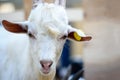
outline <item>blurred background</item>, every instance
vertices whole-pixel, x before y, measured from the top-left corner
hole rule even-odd
[[[64,67],[68,67],[70,61],[76,62],[75,61],[79,63],[83,66],[83,62],[84,62],[85,72],[85,76],[86,80],[120,80],[120,62],[119,64],[120,56],[120,47],[119,43],[120,39],[120,4],[119,6],[120,0],[67,0],[67,12],[69,20],[71,25],[77,28],[82,30],[89,35],[90,35],[94,38],[91,41],[87,42],[77,42],[71,41],[73,42],[67,41],[63,52],[64,53],[69,53],[63,56],[62,55],[61,65]],[[0,0],[0,21],[4,19],[11,21],[25,21],[29,15],[31,8],[32,0]],[[66,56],[68,57],[66,61],[66,63],[62,63],[65,58],[63,57]],[[51,2],[51,0],[47,0],[45,1]]]

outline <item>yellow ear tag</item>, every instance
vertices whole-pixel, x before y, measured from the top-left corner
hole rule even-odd
[[[75,32],[74,31],[74,36],[75,40],[80,41],[81,39],[81,37]]]

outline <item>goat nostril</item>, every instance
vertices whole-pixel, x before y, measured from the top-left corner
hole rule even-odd
[[[52,63],[48,66],[51,67]]]
[[[48,69],[52,66],[53,62],[51,61],[40,61],[40,63],[42,67],[42,68],[47,69]]]
[[[43,66],[45,65],[41,64],[42,67],[45,67]]]

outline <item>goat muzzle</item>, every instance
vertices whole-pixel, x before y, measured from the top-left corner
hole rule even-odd
[[[40,61],[40,63],[42,67],[43,70],[42,70],[44,74],[48,74],[50,71],[50,67],[52,66],[53,62],[51,61],[46,61],[42,60],[44,61]]]

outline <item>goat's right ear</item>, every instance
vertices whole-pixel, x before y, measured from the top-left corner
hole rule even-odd
[[[81,36],[78,32],[74,31],[72,33],[71,31],[68,35],[68,38],[78,41],[88,41],[92,39],[92,37],[90,36]]]
[[[10,22],[6,20],[3,20],[2,23],[3,27],[8,31],[15,33],[27,33],[28,29],[28,24],[27,26],[26,22],[14,23]]]
[[[92,39],[92,37],[90,36],[85,35],[83,31],[73,28],[71,28],[70,27],[69,32],[67,37],[70,39],[72,39],[78,41],[88,41]]]

